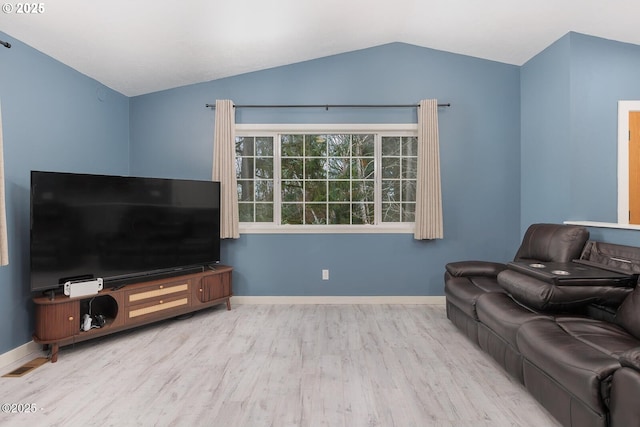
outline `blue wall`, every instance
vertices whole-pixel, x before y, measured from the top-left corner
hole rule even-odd
[[[2,113],[4,144],[5,182],[10,264],[0,268],[0,354],[30,341],[33,330],[33,317],[29,288],[29,190],[31,170],[48,170],[97,173],[127,174],[129,167],[129,99],[112,90],[0,32],[0,39],[12,43],[12,49],[0,48],[0,96]]]
[[[452,108],[439,108],[445,240],[418,243],[411,234],[243,235],[238,241],[223,241],[223,262],[235,266],[234,291],[236,295],[442,295],[444,263],[459,259],[480,259],[503,260],[512,257],[520,238],[519,192],[520,188],[520,84],[518,67],[404,44],[396,43],[137,97],[131,100],[131,174],[151,176],[210,179],[213,151],[214,112],[203,106],[218,99],[231,99],[237,104],[405,104],[429,97],[452,103]],[[316,110],[238,110],[237,123],[317,123],[416,122],[415,110]],[[321,282],[322,268],[331,269],[331,281]]]
[[[570,169],[572,165],[569,141],[571,132],[568,124],[570,120],[570,65],[569,56],[570,48],[568,38],[563,38],[549,47],[522,67],[521,72],[521,113],[522,117],[521,132],[521,222],[522,232],[530,223],[541,222],[559,223],[565,220],[570,204]]]
[[[637,72],[640,68],[640,46],[617,42],[575,33],[569,33],[524,65],[521,71],[522,123],[522,149],[521,232],[532,222],[561,222],[565,220],[583,220],[609,222],[617,222],[617,101],[640,99],[640,80]],[[589,231],[593,239],[633,245],[640,245],[640,232],[631,230],[617,230],[593,228]]]

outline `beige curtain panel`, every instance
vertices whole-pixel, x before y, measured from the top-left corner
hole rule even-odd
[[[415,224],[414,238],[419,240],[438,239],[443,239],[443,225],[440,166],[437,100],[420,100],[418,111],[418,157]]]
[[[235,111],[233,102],[229,100],[216,100],[213,167],[212,180],[221,182],[221,224],[220,237],[224,239],[231,238],[235,239],[239,238],[239,222],[235,160]]]
[[[4,165],[3,150],[3,138],[2,127],[1,108],[0,111],[0,265],[4,266],[9,264],[8,249],[7,224],[6,218],[5,195]]]

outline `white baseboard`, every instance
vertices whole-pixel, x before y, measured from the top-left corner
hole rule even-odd
[[[430,305],[445,305],[445,296],[234,296],[230,299],[232,304],[270,304],[274,305],[281,304],[377,304],[397,304]]]
[[[39,357],[42,352],[42,346],[32,341],[31,341],[23,345],[0,355],[0,368],[5,367],[19,360],[32,354],[37,353]]]

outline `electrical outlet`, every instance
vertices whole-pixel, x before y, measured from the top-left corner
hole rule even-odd
[[[322,272],[322,280],[329,280],[329,270],[327,269],[323,269]]]

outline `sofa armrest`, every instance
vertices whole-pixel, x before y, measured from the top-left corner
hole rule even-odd
[[[624,352],[619,355],[619,361],[622,366],[632,368],[640,372],[640,346],[635,348],[631,349]]]
[[[481,261],[460,261],[446,264],[446,269],[453,277],[477,276],[497,277],[498,273],[506,269],[506,265],[501,263]]]

